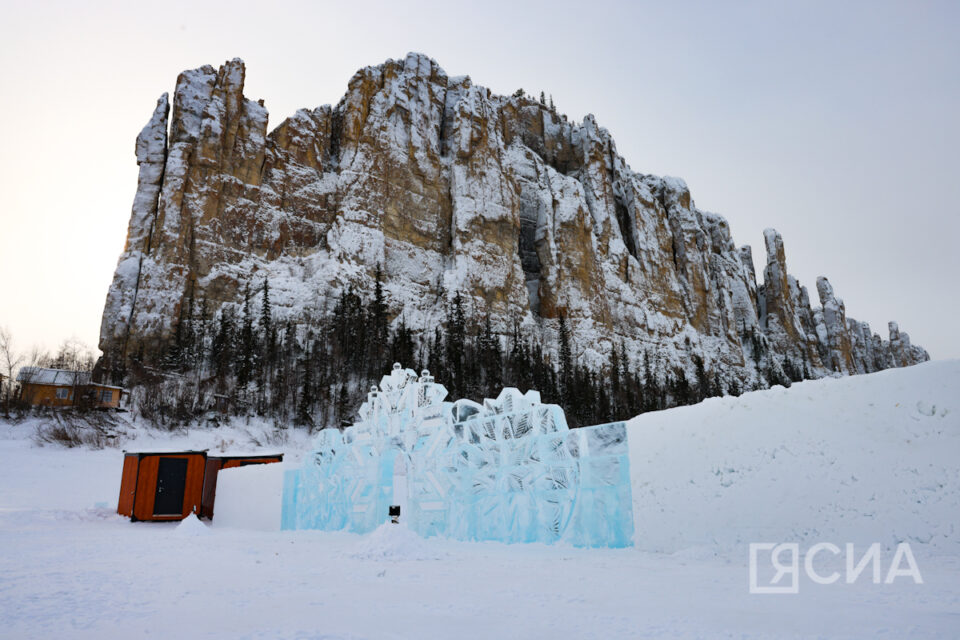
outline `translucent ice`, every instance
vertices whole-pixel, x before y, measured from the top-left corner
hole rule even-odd
[[[421,377],[395,364],[393,371],[382,379],[379,389],[372,389],[360,410],[360,422],[344,430],[328,429],[321,432],[301,469],[287,472],[284,488],[282,528],[371,532],[389,519],[389,506],[401,505],[401,523],[423,536],[440,535],[456,539],[551,543],[562,540],[578,546],[622,547],[632,545],[633,523],[625,425],[621,422],[569,430],[562,410],[556,405],[541,404],[538,392],[505,388],[496,400],[444,402],[447,391],[425,371]]]

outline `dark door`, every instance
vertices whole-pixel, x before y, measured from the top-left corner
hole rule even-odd
[[[156,490],[153,515],[157,516],[182,514],[188,460],[184,458],[174,458],[160,457],[158,467],[157,486]]]

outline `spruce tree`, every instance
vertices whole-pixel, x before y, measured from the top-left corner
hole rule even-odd
[[[301,385],[297,409],[296,420],[298,424],[310,427],[313,427],[312,411],[314,403],[314,392],[312,374],[312,367],[310,363],[310,350],[308,349],[303,355],[300,361],[300,373]]]
[[[270,298],[269,280],[265,280],[264,282],[260,316],[259,321],[259,329],[262,336],[268,336],[272,331],[273,326],[272,313],[272,308]]]
[[[253,372],[255,346],[254,342],[253,319],[250,307],[251,294],[248,284],[245,290],[243,303],[240,334],[238,338],[237,361],[237,383],[240,391],[245,393]]]
[[[558,332],[560,368],[560,391],[561,403],[566,409],[571,403],[571,399],[573,380],[573,371],[572,356],[569,332],[567,326],[564,312],[561,310],[559,314],[559,332]]]
[[[215,373],[221,391],[225,390],[227,377],[231,374],[234,360],[233,347],[235,342],[232,315],[228,307],[223,307],[220,311],[217,329],[211,343],[210,355],[211,367]]]
[[[389,345],[389,340],[387,320],[387,312],[384,295],[382,279],[382,268],[378,262],[375,273],[374,295],[370,305],[369,316],[370,342],[370,373],[375,377],[386,373],[386,356]],[[409,361],[400,361],[407,367],[413,364]]]
[[[453,303],[448,312],[447,331],[444,353],[447,365],[446,369],[451,380],[451,389],[457,397],[464,397],[466,390],[466,381],[464,377],[464,354],[466,343],[466,322],[461,293],[456,291]]]

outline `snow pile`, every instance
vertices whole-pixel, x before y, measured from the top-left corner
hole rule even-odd
[[[284,466],[281,462],[268,464],[256,464],[220,470],[218,475],[213,522],[215,527],[268,531],[279,531],[281,520],[281,504]]]
[[[192,513],[179,523],[173,531],[173,535],[180,537],[198,537],[207,536],[211,533],[208,527],[200,521],[196,514]]]
[[[784,541],[810,545],[820,542],[867,544],[879,542],[888,550],[900,542],[909,542],[917,555],[960,555],[960,368],[960,361],[945,361],[850,378],[817,380],[731,397],[710,399],[698,405],[645,414],[628,422],[636,547],[645,551],[743,555],[749,542]]]
[[[401,523],[395,524],[387,522],[368,534],[362,536],[354,549],[347,554],[351,557],[359,559],[382,560],[434,560],[442,557],[436,538],[432,539],[425,539]]]

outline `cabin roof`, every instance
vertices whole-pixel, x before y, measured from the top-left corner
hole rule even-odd
[[[67,370],[29,366],[25,366],[20,369],[17,376],[17,381],[30,384],[37,384],[59,386],[65,386],[86,385],[90,383],[91,376],[90,372],[71,371]]]
[[[220,453],[212,455],[208,455],[208,459],[229,460],[253,460],[278,458],[282,459],[285,455],[282,453],[264,454],[260,453],[248,454],[230,451],[226,453]]]
[[[141,449],[137,451],[123,451],[125,456],[139,456],[137,457],[164,455],[206,455],[207,450],[172,450],[168,448],[161,448],[157,449]]]

